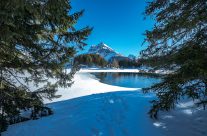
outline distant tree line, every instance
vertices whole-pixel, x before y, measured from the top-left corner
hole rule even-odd
[[[126,59],[119,60],[115,59],[112,60],[107,62],[103,57],[98,54],[82,54],[80,55],[76,57],[75,56],[74,63],[90,66],[88,67],[95,66],[105,67],[122,68],[129,68],[138,67],[142,64],[140,62],[139,64],[136,60]]]
[[[108,63],[106,60],[99,55],[97,54],[83,54],[81,55],[80,55],[74,58],[74,63],[79,64],[81,64],[89,66],[95,66],[106,67]]]
[[[149,58],[145,59],[147,58],[142,58],[138,59],[138,65],[143,65],[156,68],[161,68],[164,67],[162,66],[166,64],[166,60],[171,61],[172,61],[172,58],[171,58],[167,56],[162,57],[164,56],[154,56]],[[167,67],[168,69],[170,68],[168,67]],[[161,65],[162,67],[160,67]]]
[[[103,57],[98,54],[84,54],[80,55],[76,57],[75,56],[74,63],[79,64],[81,64],[89,66],[89,67],[94,66],[106,67],[123,68],[136,67],[140,66],[140,62],[139,64],[136,60],[126,59],[119,60],[115,59],[110,60],[112,61],[107,62]]]
[[[122,60],[118,61],[119,65],[119,67],[123,67],[124,68],[129,67],[133,68],[131,67],[139,67],[140,65],[136,60],[124,59],[126,60]]]

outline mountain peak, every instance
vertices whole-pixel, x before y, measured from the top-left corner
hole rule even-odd
[[[115,51],[113,49],[103,42],[102,42],[97,45],[95,45],[96,47],[106,49],[113,51]]]
[[[113,50],[113,49],[106,44],[102,42],[96,45],[92,45],[89,50],[88,53],[89,54],[98,54],[108,61],[114,57],[118,56],[122,56],[122,55]]]

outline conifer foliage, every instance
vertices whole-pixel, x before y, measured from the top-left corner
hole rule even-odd
[[[152,108],[150,112],[152,117],[157,117],[158,111],[163,110],[169,110],[175,107],[175,105],[180,99],[185,98],[196,100],[197,104],[201,105],[205,108],[207,101],[207,0],[154,0],[148,3],[145,12],[146,16],[150,16],[154,18],[156,22],[152,30],[146,31],[146,41],[148,45],[149,45],[147,49],[142,51],[142,58],[145,60],[150,60],[153,64],[154,67],[159,67],[172,68],[176,71],[172,74],[165,76],[161,83],[157,84],[150,88],[145,89],[146,92],[153,90],[157,95],[157,99],[152,102]]]
[[[83,54],[76,56],[74,59],[74,63],[79,65],[81,64],[89,66],[98,66],[103,67],[107,66],[107,61],[102,57],[98,54]]]
[[[91,28],[87,27],[77,30],[74,27],[80,17],[83,13],[83,11],[71,13],[70,1],[66,0],[1,0],[0,3],[0,124],[0,129],[1,131],[5,130],[5,127],[13,118],[14,120],[18,117],[21,110],[33,109],[32,114],[33,118],[35,118],[37,113],[44,114],[42,99],[45,98],[51,99],[58,96],[54,95],[58,86],[67,87],[71,86],[71,79],[76,70],[75,66],[69,73],[64,70],[65,63],[69,61],[69,59],[73,57],[77,49],[81,48],[85,45],[84,41],[91,32]],[[39,89],[32,90],[28,87],[29,84],[35,86]],[[49,79],[53,78],[56,82],[50,82]],[[39,87],[40,83],[44,86]],[[46,111],[52,113],[49,109]]]

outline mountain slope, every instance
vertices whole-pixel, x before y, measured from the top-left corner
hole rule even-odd
[[[130,59],[118,53],[111,48],[107,45],[103,43],[101,43],[97,45],[92,45],[88,52],[86,53],[89,54],[98,54],[104,58],[105,60],[110,61],[114,60],[115,59],[119,60],[122,59]]]

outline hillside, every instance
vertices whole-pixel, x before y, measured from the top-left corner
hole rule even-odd
[[[92,45],[88,51],[87,54],[98,54],[103,57],[103,58],[109,62],[112,62],[114,60],[128,60],[131,58],[126,57],[123,55],[117,52],[113,49],[104,43],[101,43],[97,45]]]

